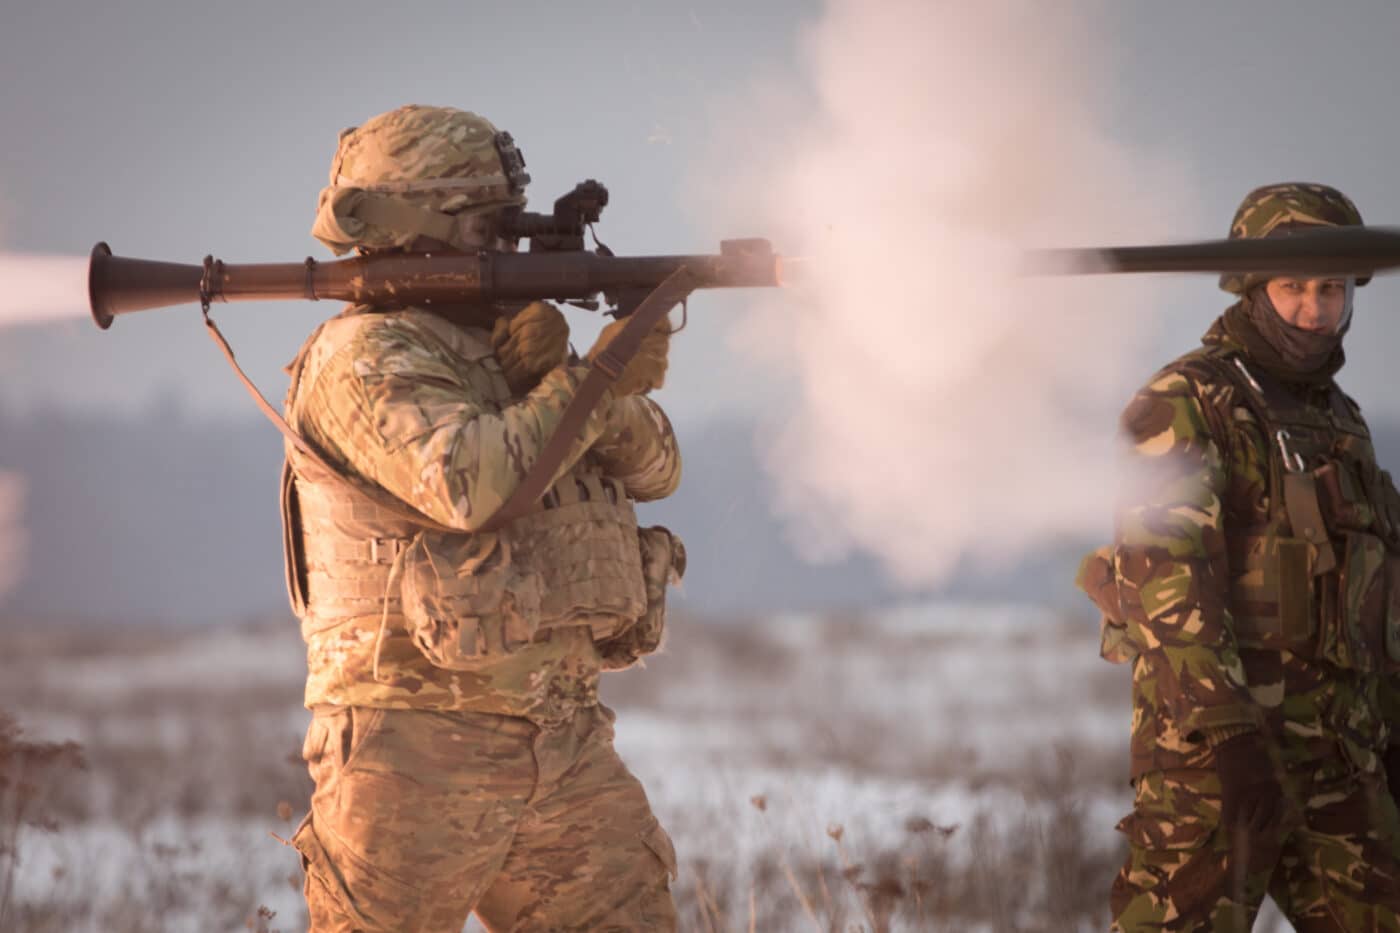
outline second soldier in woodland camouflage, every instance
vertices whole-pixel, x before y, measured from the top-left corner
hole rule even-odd
[[[570,356],[567,325],[557,308],[538,302],[506,317],[496,307],[450,308],[454,324],[431,307],[349,308],[314,332],[292,365],[286,419],[320,457],[288,444],[283,503],[290,589],[309,652],[306,704],[315,712],[303,752],[316,785],[310,813],[292,841],[303,857],[312,932],[458,933],[472,910],[492,930],[668,930],[676,925],[669,884],[677,869],[672,844],[613,747],[612,713],[597,702],[600,672],[630,665],[659,645],[666,587],[684,571],[681,542],[663,528],[638,528],[632,502],[665,497],[678,485],[681,460],[663,411],[644,395],[664,377],[669,328],[655,330],[588,420],[541,503],[496,531],[481,527],[523,480],[577,390],[586,368]],[[335,251],[514,249],[497,235],[500,210],[523,202],[523,161],[510,138],[476,115],[447,108],[407,106],[343,132],[312,233]]]
[[[1202,347],[1169,364],[1136,395],[1121,418],[1131,450],[1114,545],[1086,558],[1079,580],[1103,611],[1103,655],[1133,669],[1132,773],[1135,809],[1120,825],[1131,851],[1110,895],[1115,931],[1248,931],[1267,892],[1300,931],[1400,930],[1400,825],[1394,795],[1400,780],[1400,495],[1379,466],[1360,409],[1335,385],[1357,280],[1223,276],[1221,286],[1241,298],[1206,332]],[[1328,186],[1293,183],[1258,188],[1243,201],[1232,226],[1231,237],[1285,237],[1295,231],[1362,223],[1352,202]]]

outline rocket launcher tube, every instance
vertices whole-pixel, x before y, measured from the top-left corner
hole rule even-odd
[[[1044,249],[1029,252],[1025,270],[1031,274],[1084,274],[1162,272],[1216,273],[1253,273],[1310,277],[1355,275],[1361,277],[1400,268],[1400,228],[1372,227],[1327,228],[1262,239],[1230,239],[1166,245],[1078,249]]]
[[[230,264],[208,257],[202,267],[114,256],[106,243],[98,243],[90,254],[89,293],[92,317],[105,330],[117,315],[187,303],[296,299],[331,300],[386,306],[477,304],[499,301],[586,300],[603,293],[617,304],[620,316],[630,314],[642,297],[682,267],[687,269],[697,288],[770,287],[779,285],[779,259],[765,239],[723,240],[719,254],[622,257],[575,251],[516,253],[381,253],[334,261],[266,264]]]

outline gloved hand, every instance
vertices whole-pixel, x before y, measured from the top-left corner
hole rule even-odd
[[[492,345],[512,392],[517,395],[524,395],[537,386],[544,375],[567,361],[569,352],[569,328],[563,314],[551,304],[538,301],[530,304],[513,316],[497,318],[492,331]]]
[[[671,328],[669,320],[663,317],[658,323],[642,340],[637,353],[628,363],[613,386],[615,396],[644,394],[663,385],[668,365],[668,357]],[[611,340],[627,323],[627,319],[617,319],[605,326],[586,357],[591,361],[605,348]]]
[[[1279,829],[1283,815],[1283,792],[1266,739],[1258,730],[1232,737],[1215,746],[1216,764],[1222,787],[1222,825],[1229,829],[1242,830],[1261,837]]]
[[[1400,803],[1400,745],[1391,744],[1385,751],[1383,757],[1383,762],[1389,790],[1392,797]]]

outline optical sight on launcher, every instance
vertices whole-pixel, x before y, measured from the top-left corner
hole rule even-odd
[[[608,192],[605,186],[591,178],[578,184],[569,192],[555,200],[552,215],[524,211],[517,206],[503,210],[502,232],[508,239],[530,238],[530,252],[540,252],[584,249],[584,230],[599,221],[603,208],[608,204]]]

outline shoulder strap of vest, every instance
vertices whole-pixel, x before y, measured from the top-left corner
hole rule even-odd
[[[524,514],[548,489],[552,477],[605,392],[639,350],[643,339],[667,313],[697,287],[698,281],[684,265],[661,282],[632,313],[627,322],[602,352],[595,356],[554,432],[511,496],[477,530],[481,532],[495,531]],[[368,499],[404,520],[450,534],[462,531],[442,524],[370,484],[355,483],[328,462],[319,451],[288,425],[239,366],[232,349],[204,307],[205,326],[257,406],[296,450],[349,490]]]

